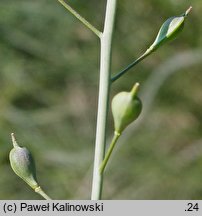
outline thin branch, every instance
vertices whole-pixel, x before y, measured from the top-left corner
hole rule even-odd
[[[113,77],[111,78],[111,82],[113,82],[120,78],[122,76],[133,67],[139,63],[154,51],[151,49],[147,49],[146,52],[137,59],[130,64],[128,66],[118,73]]]
[[[97,29],[83,17],[76,11],[67,3],[63,0],[57,0],[72,14],[80,21],[89,29],[96,35],[100,38],[102,34],[102,32],[101,32]]]

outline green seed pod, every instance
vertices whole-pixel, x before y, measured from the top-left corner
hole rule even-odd
[[[14,148],[10,151],[9,157],[11,166],[14,172],[27,183],[30,187],[34,189],[34,190],[39,187],[36,177],[36,172],[34,160],[30,152],[27,148],[19,146],[16,141],[13,132],[11,135]]]
[[[185,13],[179,16],[175,16],[168,19],[164,22],[160,29],[156,38],[154,42],[150,47],[149,50],[151,49],[153,51],[160,47],[162,45],[166,42],[167,42],[176,38],[179,33],[181,32],[184,26],[185,19],[191,10],[192,8],[191,6]]]
[[[131,123],[135,120],[137,119],[140,114],[142,109],[142,105],[141,101],[137,96],[137,92],[139,85],[139,83],[136,83],[131,91],[132,92],[121,92],[119,93],[113,98],[112,103],[112,112],[114,120],[115,132],[121,134],[122,131]]]

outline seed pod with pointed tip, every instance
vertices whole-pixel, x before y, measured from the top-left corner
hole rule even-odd
[[[183,27],[184,27],[185,19],[191,10],[192,8],[191,6],[185,13],[179,16],[175,16],[168,19],[164,22],[160,29],[156,38],[154,42],[150,47],[149,50],[150,50],[154,51],[166,42],[167,42],[176,38],[178,34],[182,31]]]
[[[11,134],[14,148],[10,151],[9,157],[11,166],[14,172],[21,178],[32,188],[35,190],[39,186],[37,182],[36,176],[36,172],[34,160],[30,152],[27,148],[23,147],[20,147],[17,143],[15,139],[14,134]]]
[[[139,83],[136,83],[131,91],[132,92],[121,92],[119,93],[113,98],[112,103],[112,115],[113,113],[115,131],[120,134],[127,126],[135,120],[137,119],[140,114],[142,109],[142,105],[141,101],[137,96],[137,90],[139,86]]]

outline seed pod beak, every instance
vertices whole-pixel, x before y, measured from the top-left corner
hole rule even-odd
[[[191,12],[192,8],[192,6],[190,6],[184,14],[185,17]]]

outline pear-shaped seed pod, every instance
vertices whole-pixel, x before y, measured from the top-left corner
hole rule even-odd
[[[14,172],[21,178],[32,188],[35,190],[39,186],[37,182],[36,175],[35,163],[33,158],[29,150],[28,149],[24,147],[20,147],[17,143],[15,139],[14,134],[11,134],[14,148],[10,151],[9,157],[11,166]]]
[[[142,109],[142,105],[141,101],[137,96],[137,90],[139,86],[139,83],[136,83],[131,91],[132,92],[121,92],[119,93],[113,98],[112,103],[112,115],[113,113],[115,131],[120,134],[127,126],[135,120],[137,119],[140,114]]]

